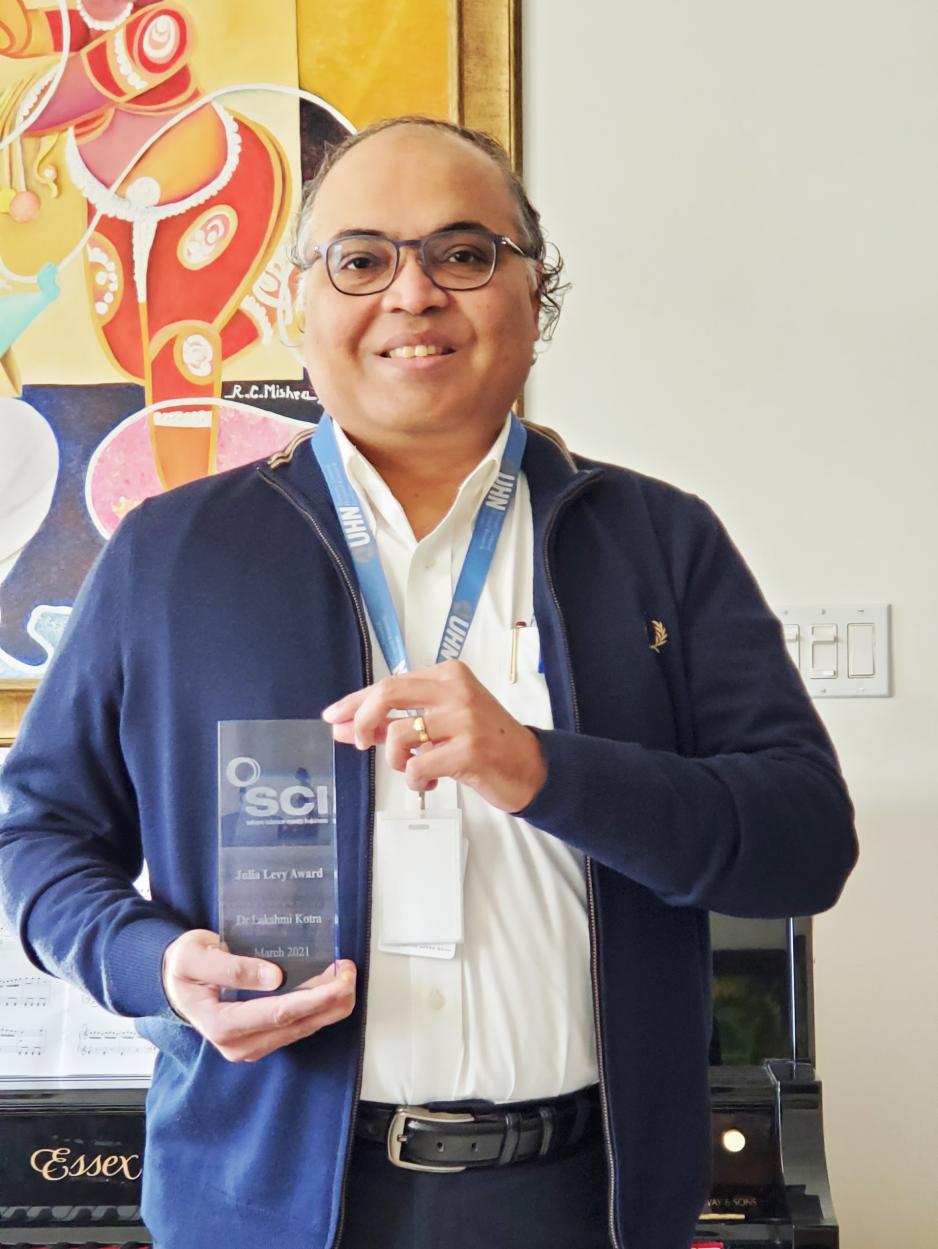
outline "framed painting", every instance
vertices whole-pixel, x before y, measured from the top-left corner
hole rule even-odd
[[[449,118],[495,134],[521,165],[520,0],[344,0],[112,0],[0,0],[0,743],[9,743],[60,638],[84,574],[125,515],[144,499],[188,481],[269,455],[320,414],[299,359],[290,256],[291,226],[304,181],[314,173],[327,145],[380,117],[413,112]]]

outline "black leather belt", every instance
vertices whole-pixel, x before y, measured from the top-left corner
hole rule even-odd
[[[465,1111],[438,1111],[420,1106],[394,1106],[370,1102],[360,1102],[354,1132],[358,1139],[386,1146],[388,1159],[395,1165],[406,1169],[433,1172],[454,1172],[472,1168],[500,1166],[543,1158],[595,1135],[600,1125],[598,1085],[588,1089],[540,1103],[522,1104],[512,1108]]]

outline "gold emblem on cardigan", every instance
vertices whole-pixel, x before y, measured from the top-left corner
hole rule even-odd
[[[669,636],[666,628],[662,622],[657,620],[651,620],[650,624],[652,632],[652,640],[649,645],[651,649],[659,654],[661,649],[668,642]]]

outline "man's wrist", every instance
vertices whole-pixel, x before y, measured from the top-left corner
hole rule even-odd
[[[527,808],[541,791],[547,779],[547,766],[537,731],[529,725],[523,725],[529,744],[529,766],[523,770],[524,786],[520,801],[511,813],[516,814]]]

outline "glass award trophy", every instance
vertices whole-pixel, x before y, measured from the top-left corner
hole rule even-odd
[[[218,723],[219,908],[220,939],[232,953],[260,957],[275,963],[285,971],[281,991],[289,990],[324,970],[338,958],[337,872],[333,738],[331,727],[321,720],[226,720]],[[226,1000],[257,996],[254,992],[222,991]]]

